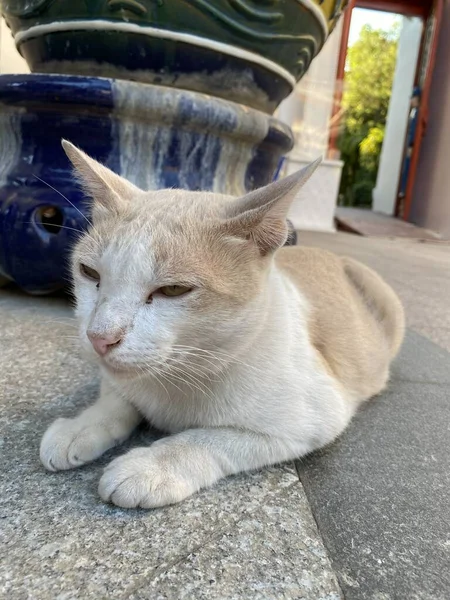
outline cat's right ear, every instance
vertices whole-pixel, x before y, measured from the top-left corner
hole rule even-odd
[[[318,167],[322,159],[319,158],[302,169],[284,178],[249,193],[244,196],[230,201],[226,206],[226,218],[222,224],[222,228],[230,235],[253,242],[259,249],[260,253],[264,256],[274,252],[278,248],[284,245],[288,235],[287,218],[289,209],[300,190]]]
[[[141,190],[100,163],[89,156],[84,152],[68,141],[63,139],[61,143],[64,150],[75,170],[75,174],[85,193],[93,199],[92,212],[94,220],[106,214],[119,214],[125,209],[128,202],[133,196],[141,192]]]

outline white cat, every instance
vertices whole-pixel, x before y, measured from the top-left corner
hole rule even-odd
[[[403,341],[404,314],[397,296],[373,271],[354,261],[314,249],[282,248],[287,234],[286,217],[291,201],[315,169],[318,161],[296,174],[237,199],[206,192],[171,190],[143,192],[67,142],[62,143],[88,194],[93,197],[92,226],[75,246],[72,267],[81,342],[86,352],[101,365],[102,381],[99,400],[74,419],[57,419],[43,436],[40,453],[44,466],[51,471],[74,468],[95,459],[128,437],[143,418],[171,435],[146,447],[134,449],[107,466],[98,486],[101,498],[122,507],[156,507],[177,502],[228,475],[299,457],[331,442],[345,429],[360,403],[385,388],[391,362]]]

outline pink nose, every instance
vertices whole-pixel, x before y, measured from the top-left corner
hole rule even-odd
[[[95,350],[99,355],[103,356],[110,350],[115,346],[119,344],[122,338],[122,334],[99,335],[88,332],[87,335],[92,345]]]

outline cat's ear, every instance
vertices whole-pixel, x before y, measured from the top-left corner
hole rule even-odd
[[[291,204],[302,187],[315,171],[322,159],[320,158],[288,177],[251,192],[243,197],[236,199],[226,207],[226,221],[225,225],[229,233],[235,236],[251,240],[257,245],[262,255],[266,255],[284,245],[288,234],[286,218]]]
[[[64,150],[72,164],[75,170],[75,174],[82,186],[85,193],[93,199],[93,217],[95,218],[107,213],[120,213],[126,206],[129,200],[141,190],[132,184],[89,156],[84,152],[68,141],[63,139],[61,143]]]

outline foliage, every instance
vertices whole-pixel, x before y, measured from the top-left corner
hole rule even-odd
[[[372,204],[372,198],[373,184],[370,179],[362,179],[361,181],[357,181],[353,186],[353,204],[357,206],[370,208]]]
[[[365,138],[361,142],[359,146],[360,152],[360,165],[368,171],[376,173],[378,166],[378,161],[384,137],[384,127],[378,125],[371,128]]]
[[[362,28],[359,39],[348,49],[344,91],[342,105],[344,111],[343,126],[339,140],[339,148],[344,165],[341,183],[340,200],[343,205],[370,205],[371,191],[375,184],[395,68],[399,31],[399,26],[397,22],[392,29],[387,31],[373,29],[369,24]]]

